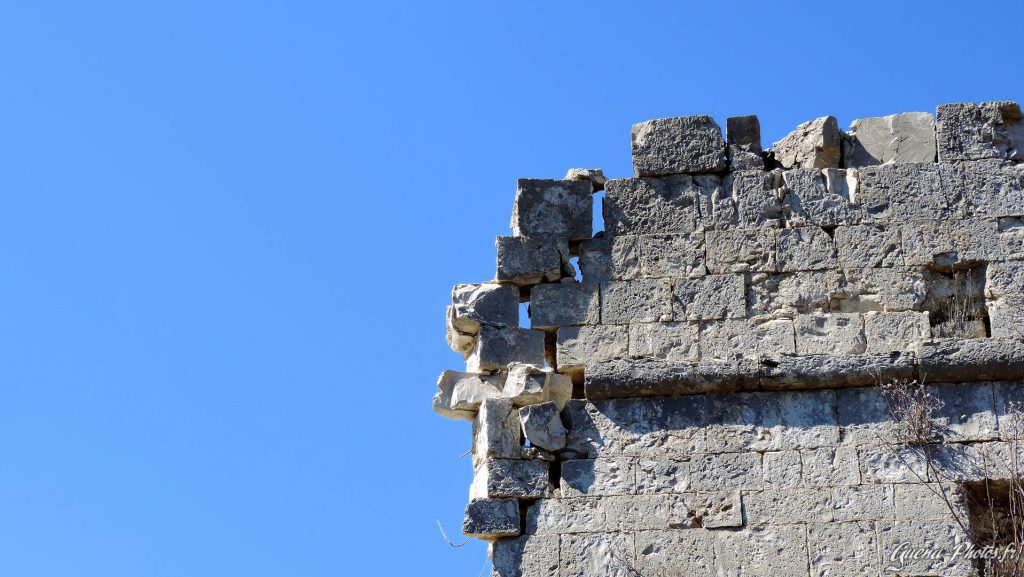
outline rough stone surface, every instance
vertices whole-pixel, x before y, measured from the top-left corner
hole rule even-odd
[[[658,178],[634,178],[609,180],[606,184],[606,191],[603,204],[603,215],[606,232],[611,235],[667,233],[690,233],[697,229],[699,217],[697,205],[698,189],[692,177],[687,175],[678,175]]]
[[[557,330],[560,326],[589,325],[598,324],[600,319],[600,302],[597,284],[569,282],[538,285],[531,290],[530,317],[532,328],[544,330]]]
[[[559,539],[556,534],[546,536],[525,536],[508,539],[500,539],[495,542],[492,549],[493,577],[559,577]]]
[[[677,279],[672,288],[672,317],[676,320],[698,321],[737,318],[743,318],[745,311],[744,276],[737,274],[724,274],[685,279]]]
[[[435,411],[447,418],[471,420],[475,418],[477,410],[485,399],[501,398],[503,385],[505,379],[504,375],[482,375],[448,370],[443,372],[438,379],[437,386],[438,390],[433,399],[433,407]]]
[[[829,314],[800,315],[795,318],[796,349],[797,353],[803,355],[835,354],[842,355],[859,355],[866,351],[866,342],[864,334],[864,320],[860,314],[833,313]]]
[[[542,366],[544,362],[544,333],[536,330],[513,328],[499,329],[483,326],[477,336],[475,346],[467,359],[467,369],[471,372],[483,372],[501,370],[514,363],[520,362]]]
[[[948,218],[958,215],[955,205],[947,197],[938,166],[934,164],[890,164],[886,165],[864,167],[858,170],[857,199],[862,208],[864,220],[889,224],[919,220]]]
[[[805,226],[807,227],[789,228],[778,231],[777,252],[777,261],[779,269],[784,272],[821,270],[838,268],[835,243],[830,235],[824,230],[816,226]]]
[[[800,124],[795,130],[773,145],[772,150],[775,160],[785,168],[840,168],[842,134],[835,117],[827,116]]]
[[[508,399],[491,398],[484,400],[481,404],[474,423],[474,442],[473,455],[475,463],[491,458],[502,458],[509,459],[520,458],[522,451],[522,441],[520,420],[512,401]]]
[[[742,272],[777,272],[776,257],[776,231],[769,228],[745,229],[714,231],[709,231],[706,235],[707,268],[710,273],[715,274]]]
[[[568,244],[564,238],[550,237],[514,237],[498,236],[496,240],[496,281],[523,286],[533,285],[543,281],[555,282],[564,276],[574,276],[568,267],[569,257]]]
[[[597,192],[604,189],[604,185],[607,180],[601,168],[570,168],[566,174],[563,180],[585,180],[591,183],[593,192]]]
[[[899,229],[876,225],[837,226],[834,237],[840,266],[844,269],[852,269],[900,266],[904,264],[902,256],[902,241]]]
[[[648,358],[661,359],[672,362],[696,362],[700,359],[699,348],[698,329],[696,325],[691,323],[643,323],[629,325],[629,356],[635,358]]]
[[[656,176],[683,173],[715,172],[727,169],[726,146],[719,126],[710,116],[701,115],[651,120],[633,125],[631,135],[634,170],[638,176]]]
[[[860,207],[855,201],[857,183],[854,172],[835,169],[797,169],[785,171],[782,176],[786,191],[782,206],[783,216],[788,226],[795,227],[814,225],[819,227],[858,224],[863,216]]]
[[[609,282],[601,286],[601,319],[604,324],[621,324],[666,321],[672,320],[672,288],[671,281],[667,279],[639,280],[629,282]]]
[[[487,459],[476,469],[470,493],[471,499],[482,498],[541,498],[549,496],[551,490],[548,472],[548,463],[541,460]]]
[[[567,433],[561,421],[558,406],[553,402],[547,402],[539,404],[527,406],[518,410],[524,436],[530,445],[550,451],[558,451],[565,447]]]
[[[758,319],[757,321],[749,320],[730,320],[702,323],[700,330],[700,351],[703,358],[730,359],[741,357],[754,358],[761,354],[795,354],[795,335],[793,323],[787,319]]]
[[[452,350],[468,355],[475,343],[475,336],[479,331],[481,324],[496,328],[519,327],[519,314],[518,310],[519,292],[514,286],[484,283],[482,284],[457,284],[452,291],[452,303],[446,311],[447,341]]]
[[[518,501],[514,499],[474,499],[467,505],[461,532],[468,536],[488,540],[504,537],[513,537],[519,534],[520,530]]]
[[[561,462],[561,488],[563,497],[569,497],[603,495],[627,495],[636,493],[636,460],[627,458],[603,458],[599,459],[578,459]]]
[[[890,163],[911,163],[932,162],[936,161],[936,134],[932,115],[924,112],[911,112],[901,114],[853,120],[847,137],[843,142],[843,152],[845,167],[857,167]]]
[[[1024,153],[1020,150],[1024,142],[1024,129],[1020,107],[1016,102],[1001,101],[977,104],[969,103],[939,105],[936,113],[937,125],[938,160],[944,162],[995,158],[1019,161]]]
[[[512,216],[511,226],[514,236],[537,237],[550,236],[575,240],[584,240],[592,237],[592,207],[593,203],[591,182],[582,180],[519,179]]]
[[[603,326],[560,327],[557,332],[557,366],[559,372],[568,373],[581,372],[588,362],[600,362],[626,357],[628,353],[628,326]]]

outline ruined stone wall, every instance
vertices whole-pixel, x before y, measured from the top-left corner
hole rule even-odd
[[[462,532],[490,541],[495,576],[647,576],[972,575],[978,570],[970,559],[950,553],[978,537],[961,519],[970,482],[1009,478],[1018,446],[1006,437],[1008,407],[1024,399],[1024,170],[1024,123],[1016,103],[940,105],[936,114],[914,113],[857,120],[843,133],[832,116],[805,123],[769,150],[762,151],[757,117],[729,118],[725,140],[713,118],[702,116],[650,120],[631,129],[635,178],[605,180],[599,169],[573,169],[564,180],[519,180],[510,235],[496,238],[497,264],[494,280],[456,286],[447,313],[448,343],[466,358],[466,371],[447,371],[440,377],[433,408],[447,417],[472,421],[474,477]],[[915,381],[933,405],[940,435],[926,440],[927,451],[895,436],[893,401],[879,385]],[[928,558],[893,560],[893,552],[926,545],[937,553]],[[604,230],[594,235],[591,207],[603,189]],[[519,318],[519,303],[529,301],[529,320]]]

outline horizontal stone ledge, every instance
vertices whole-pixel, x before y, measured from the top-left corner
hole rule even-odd
[[[967,381],[1012,380],[1024,378],[1024,340],[1016,338],[986,338],[984,339],[965,339],[927,343],[922,347],[919,371],[920,378],[926,382],[952,382]]]
[[[756,388],[758,381],[758,367],[755,359],[742,359],[734,361],[703,361],[695,364],[675,363],[652,360],[632,360],[627,359],[587,364],[585,372],[585,395],[589,399],[695,394],[717,392],[727,392]]]
[[[915,375],[916,356],[911,352],[893,352],[895,353],[848,356],[820,354],[814,355],[772,355],[760,357],[760,388],[764,390],[789,390],[855,387],[881,383],[899,379],[912,379]]]

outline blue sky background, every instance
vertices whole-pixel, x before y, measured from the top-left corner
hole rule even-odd
[[[559,177],[571,166],[602,166],[611,177],[630,175],[629,130],[631,123],[662,116],[759,114],[766,146],[806,119],[833,113],[845,128],[853,118],[933,108],[943,102],[1024,97],[1019,35],[1022,6],[929,2],[788,3],[554,2],[307,2],[295,1],[63,2],[8,0],[0,2],[0,448],[0,575],[43,577],[165,577],[403,575],[476,577],[486,561],[482,543],[452,550],[439,536],[435,518],[457,536],[470,479],[469,423],[445,421],[429,409],[437,374],[462,362],[443,342],[443,311],[452,284],[492,278],[495,235],[507,234],[516,177]]]

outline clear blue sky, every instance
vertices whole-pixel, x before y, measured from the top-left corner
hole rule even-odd
[[[486,560],[481,543],[453,550],[440,539],[435,518],[457,536],[470,478],[468,423],[445,421],[429,409],[437,374],[462,362],[443,342],[443,312],[452,284],[492,278],[495,235],[506,234],[517,176],[559,177],[571,166],[602,166],[612,177],[630,175],[629,126],[647,118],[691,114],[760,115],[766,145],[808,118],[833,113],[845,128],[853,118],[933,108],[941,102],[1024,98],[1018,27],[1023,5],[879,2],[838,3],[730,2],[711,8],[670,3],[538,2],[369,3],[277,1],[69,2],[0,1],[0,275],[0,575],[40,577],[164,577],[409,575],[476,577]]]

